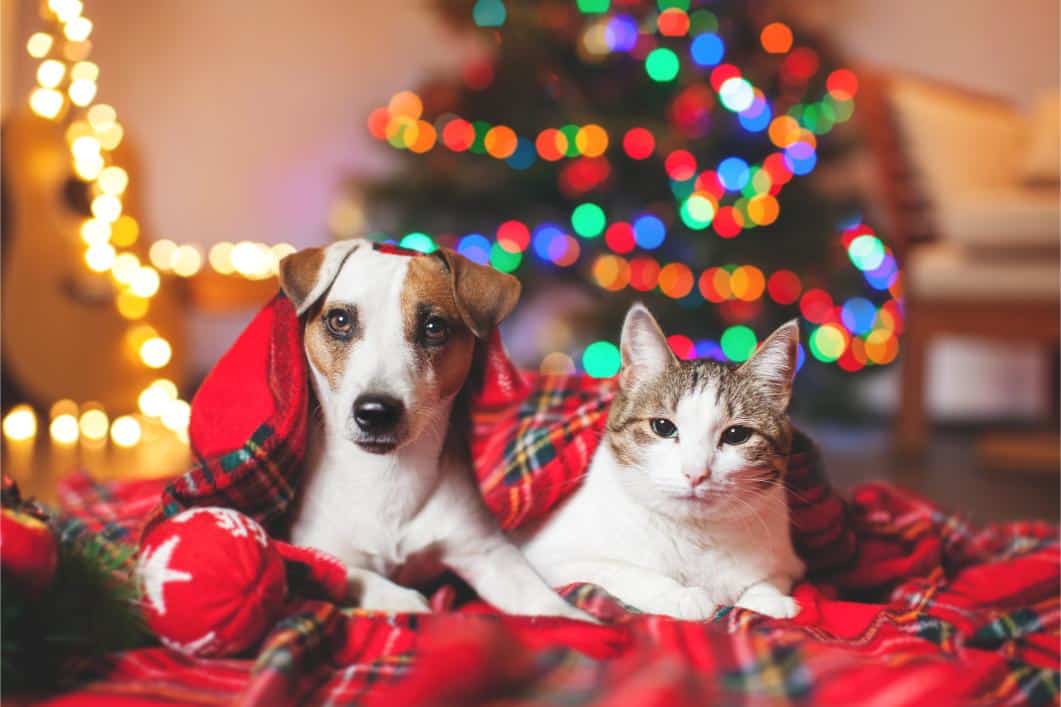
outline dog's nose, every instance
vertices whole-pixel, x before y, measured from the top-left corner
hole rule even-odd
[[[365,432],[377,434],[391,431],[396,427],[402,416],[404,408],[403,402],[391,396],[366,394],[358,397],[354,404],[354,419],[359,428]]]

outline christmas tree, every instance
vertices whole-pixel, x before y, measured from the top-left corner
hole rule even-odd
[[[858,201],[844,184],[842,159],[852,146],[854,131],[843,128],[854,112],[858,78],[841,64],[823,41],[769,15],[769,6],[761,2],[666,0],[482,0],[438,3],[437,10],[454,27],[479,34],[485,51],[457,76],[437,77],[415,91],[401,90],[367,118],[371,134],[403,155],[398,170],[386,180],[356,185],[376,236],[428,251],[442,244],[522,278],[526,301],[570,296],[571,284],[592,291],[591,315],[536,334],[544,370],[579,369],[601,377],[618,369],[617,336],[622,315],[632,300],[642,299],[659,318],[677,355],[742,362],[772,328],[795,315],[803,318],[804,340],[819,372],[854,371],[891,362],[897,354],[901,317],[898,270],[892,253],[861,220]]]

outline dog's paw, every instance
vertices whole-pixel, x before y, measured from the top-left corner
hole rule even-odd
[[[664,614],[679,619],[697,621],[711,619],[717,610],[718,605],[707,591],[698,587],[688,587],[682,586],[660,596],[658,602],[649,610],[655,613]]]
[[[795,617],[800,611],[800,607],[797,601],[792,597],[783,595],[777,592],[771,593],[763,592],[759,593],[749,592],[736,603],[738,607],[748,609],[773,618],[787,619]]]

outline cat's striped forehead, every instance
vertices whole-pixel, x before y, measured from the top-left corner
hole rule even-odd
[[[773,405],[762,383],[741,369],[709,360],[677,361],[657,375],[620,390],[610,412],[608,426],[613,445],[617,445],[633,461],[637,448],[655,441],[643,421],[656,417],[672,418],[681,407],[687,409],[691,406],[703,411],[703,424],[737,422],[754,428],[780,448],[785,447],[788,435],[787,415]]]

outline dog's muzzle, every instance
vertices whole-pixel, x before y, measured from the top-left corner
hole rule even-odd
[[[353,420],[362,434],[356,443],[367,451],[375,453],[388,453],[398,444],[398,433],[402,425],[405,409],[402,401],[391,396],[379,394],[363,394],[356,399],[353,406]]]

